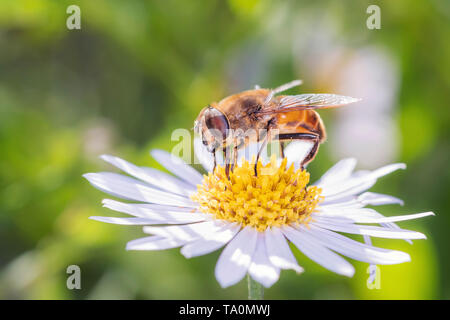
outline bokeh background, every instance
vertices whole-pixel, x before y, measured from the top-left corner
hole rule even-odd
[[[443,0],[417,1],[323,1],[193,0],[187,1],[97,0],[93,1],[19,0],[1,0],[0,5],[0,299],[246,299],[246,281],[225,290],[221,289],[214,277],[214,266],[220,252],[186,261],[176,249],[160,252],[128,252],[124,250],[127,241],[143,236],[141,227],[109,225],[87,219],[92,215],[112,215],[99,204],[105,195],[94,189],[81,177],[82,173],[114,169],[97,158],[104,153],[116,155],[141,165],[161,167],[147,153],[152,148],[172,149],[171,132],[177,128],[192,128],[194,119],[202,107],[225,96],[254,86],[273,87],[297,78],[304,79],[304,85],[289,92],[332,92],[364,98],[357,106],[321,112],[329,133],[329,139],[309,168],[314,180],[336,161],[347,156],[357,156],[360,168],[368,169],[400,160],[408,164],[408,169],[381,179],[373,190],[395,195],[405,200],[405,207],[387,206],[379,209],[386,215],[434,210],[438,216],[400,224],[427,234],[428,240],[415,241],[412,246],[403,241],[373,239],[376,245],[400,249],[412,254],[412,263],[381,267],[381,290],[369,290],[366,285],[368,265],[357,262],[355,278],[349,279],[332,274],[295,251],[299,262],[308,271],[299,277],[292,271],[282,272],[280,281],[265,292],[268,299],[450,299],[450,293],[450,178],[449,110],[450,92],[450,2]],[[82,290],[67,290],[66,267],[73,264],[81,266]],[[366,8],[373,2],[381,7],[381,30],[368,30]],[[68,30],[66,9],[72,3],[81,7],[81,30]]]

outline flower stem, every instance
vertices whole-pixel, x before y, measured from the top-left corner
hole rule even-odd
[[[248,286],[248,300],[263,300],[264,293],[264,289],[262,285],[254,280],[253,280],[249,274],[247,274]]]

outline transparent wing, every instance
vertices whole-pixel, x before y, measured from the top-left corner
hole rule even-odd
[[[279,101],[279,106],[271,111],[274,112],[284,112],[291,111],[297,109],[311,109],[330,108],[337,107],[360,101],[361,99],[354,98],[352,97],[333,94],[303,94],[299,95],[287,96],[282,97]]]

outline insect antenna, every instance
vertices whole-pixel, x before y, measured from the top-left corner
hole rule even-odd
[[[301,80],[294,80],[290,82],[282,85],[272,90],[266,98],[264,104],[267,105],[272,99],[275,95],[279,93],[287,90],[294,87],[299,86],[304,82]]]

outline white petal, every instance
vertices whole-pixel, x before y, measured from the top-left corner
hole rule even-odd
[[[380,225],[387,228],[396,229],[401,229],[398,225],[393,222],[389,222],[391,223],[381,223]],[[407,243],[412,244],[413,242],[409,239],[404,239]]]
[[[364,244],[346,237],[334,232],[317,227],[311,223],[309,229],[303,226],[298,227],[300,230],[314,237],[317,242],[327,247],[328,248],[353,259],[374,264],[396,264],[410,261],[410,256],[406,253],[400,251],[383,249]]]
[[[151,155],[163,166],[168,170],[180,178],[192,185],[195,186],[198,184],[201,184],[203,178],[202,175],[193,168],[187,164],[181,159],[165,151],[161,150],[152,150]]]
[[[119,174],[107,172],[103,172],[99,173],[90,173],[83,175],[93,186],[107,193],[123,198],[138,201],[169,205],[173,205],[193,207],[197,207],[197,205],[189,199],[181,196],[155,189],[135,179]]]
[[[341,207],[332,205],[328,205],[322,206],[318,208],[318,212],[314,212],[312,216],[316,221],[321,222],[339,222],[343,223],[356,222],[362,221],[361,222],[367,221],[367,219],[384,219],[385,217],[373,209],[367,208],[348,208],[343,206]],[[394,229],[401,229],[393,222],[383,222],[381,220],[380,225],[387,228]],[[404,239],[404,240],[412,245],[412,241],[408,239]],[[386,218],[391,219],[391,216]]]
[[[154,213],[162,213],[166,212],[181,213],[193,213],[198,214],[197,208],[187,207],[172,205],[167,205],[144,203],[127,203],[114,200],[110,199],[103,199],[102,202],[103,206],[113,210],[130,214],[141,217],[146,217]]]
[[[359,194],[369,189],[375,185],[377,179],[365,180],[361,179],[357,184],[355,178],[349,180],[354,184],[350,188],[350,183],[343,183],[339,185],[334,185],[331,187],[326,186],[322,188],[322,194],[328,202],[331,201],[337,200],[351,196]]]
[[[159,221],[159,223],[188,223],[204,221],[209,218],[206,214],[195,212],[191,212],[196,209],[188,208],[183,208],[168,206],[149,204],[125,203],[109,199],[104,199],[102,202],[104,207],[117,211],[133,215],[137,217],[150,219],[155,221]]]
[[[264,234],[259,232],[256,246],[248,272],[253,279],[258,282],[262,284],[266,288],[270,287],[278,280],[279,276],[279,269],[272,265],[267,255],[265,243]]]
[[[267,228],[264,234],[265,238],[267,254],[272,264],[277,267],[283,269],[292,269],[299,273],[304,272],[303,268],[299,266],[284,236],[278,228],[274,227],[272,228]]]
[[[334,199],[330,200],[327,198],[319,205],[323,208],[336,207],[345,207],[360,208],[366,205],[370,205],[374,206],[390,204],[398,204],[403,205],[403,201],[400,199],[389,195],[370,192],[365,192],[358,196],[354,196],[338,197]]]
[[[372,177],[373,178],[377,179],[381,177],[389,174],[400,169],[406,169],[406,164],[402,163],[393,163],[395,164],[390,164],[382,167],[371,172],[370,174]]]
[[[326,197],[335,198],[356,194],[364,191],[374,185],[377,179],[383,176],[395,171],[399,169],[405,169],[406,165],[402,163],[398,163],[396,164],[391,164],[370,172],[362,172],[353,174],[352,176],[345,180],[329,184],[322,186],[323,190],[322,195]]]
[[[322,218],[320,217],[329,218],[337,218],[337,220],[346,218],[347,220],[342,221],[347,221],[354,218],[357,219],[362,217],[369,218],[378,218],[383,216],[379,214],[376,210],[369,208],[365,208],[331,207],[322,207],[322,206],[318,208],[318,211],[313,213],[313,218]]]
[[[178,178],[177,177],[162,171],[158,170],[154,168],[146,167],[140,167],[143,171],[147,173],[147,175],[152,176],[158,181],[162,181],[164,184],[164,188],[168,188],[172,186],[178,186],[170,191],[185,195],[189,195],[197,190],[197,186],[192,185],[192,184]]]
[[[183,239],[181,240],[191,241],[199,239],[207,239],[208,235],[220,231],[224,227],[225,223],[220,221],[215,220],[211,221],[182,225],[161,227],[155,226],[156,227],[150,226],[142,228],[146,234],[147,233],[170,238]]]
[[[314,185],[321,187],[325,186],[325,185],[334,183],[345,180],[350,176],[354,169],[356,165],[357,161],[353,158],[348,158],[339,161],[324,174]]]
[[[319,211],[311,215],[313,223],[314,222],[322,223],[339,224],[346,224],[344,225],[356,223],[357,221],[362,220],[362,218],[356,214],[354,215],[339,216],[329,215],[319,215]],[[379,218],[378,214],[375,216],[367,215],[368,218]]]
[[[214,154],[209,152],[206,147],[202,142],[201,138],[196,137],[195,139],[194,137],[194,152],[196,157],[207,172],[212,172],[214,165]]]
[[[403,221],[421,218],[423,217],[435,215],[433,212],[425,212],[423,213],[419,213],[406,215],[386,217],[380,214],[375,216],[354,215],[343,217],[321,217],[317,220],[331,223],[335,222],[344,223],[385,223]]]
[[[133,176],[141,180],[159,188],[167,191],[185,196],[196,189],[183,181],[171,176],[164,172],[162,172],[152,168],[139,167],[127,161],[120,158],[108,155],[102,155],[101,158],[107,162],[113,165],[122,170],[128,174]]]
[[[419,232],[412,231],[403,229],[393,229],[381,227],[373,226],[365,226],[352,224],[333,222],[334,223],[327,222],[323,222],[316,221],[314,224],[325,229],[341,232],[355,234],[368,235],[374,237],[388,238],[395,239],[426,239],[425,235]]]
[[[295,168],[295,169],[299,169],[301,161],[307,156],[313,145],[311,142],[298,140],[299,141],[293,141],[288,144],[284,151],[284,154],[287,159],[287,165],[288,169],[293,163]]]
[[[355,271],[352,265],[340,256],[321,245],[313,238],[289,226],[282,227],[282,231],[290,241],[294,243],[294,245],[308,257],[323,267],[336,273],[350,277],[352,277]]]
[[[402,200],[398,198],[389,195],[370,192],[366,192],[358,196],[357,200],[361,202],[362,204],[367,205],[372,205],[374,206],[390,204],[398,204],[402,205],[404,204]]]
[[[208,235],[204,238],[197,240],[187,244],[181,249],[181,253],[187,258],[190,258],[203,255],[210,253],[219,249],[231,240],[237,233],[241,229],[240,225],[235,224],[231,224],[226,226],[222,229],[216,232],[212,233]]]
[[[240,281],[246,274],[252,258],[256,245],[258,231],[253,228],[247,226],[236,235],[225,248],[221,254],[215,268],[215,276],[222,287],[228,287]]]
[[[326,209],[333,208],[360,208],[364,207],[364,204],[359,201],[358,201],[356,196],[346,196],[348,197],[343,197],[333,200],[328,200],[326,197],[323,202],[320,203],[320,208]]]
[[[146,237],[134,240],[127,243],[126,250],[162,250],[174,248],[184,245],[186,241],[178,239],[159,237],[161,236],[152,236],[150,237]]]
[[[124,217],[126,218],[118,217],[111,217],[95,216],[91,216],[90,219],[102,222],[115,224],[124,225],[144,225],[159,224],[162,222],[144,218],[134,218]]]

